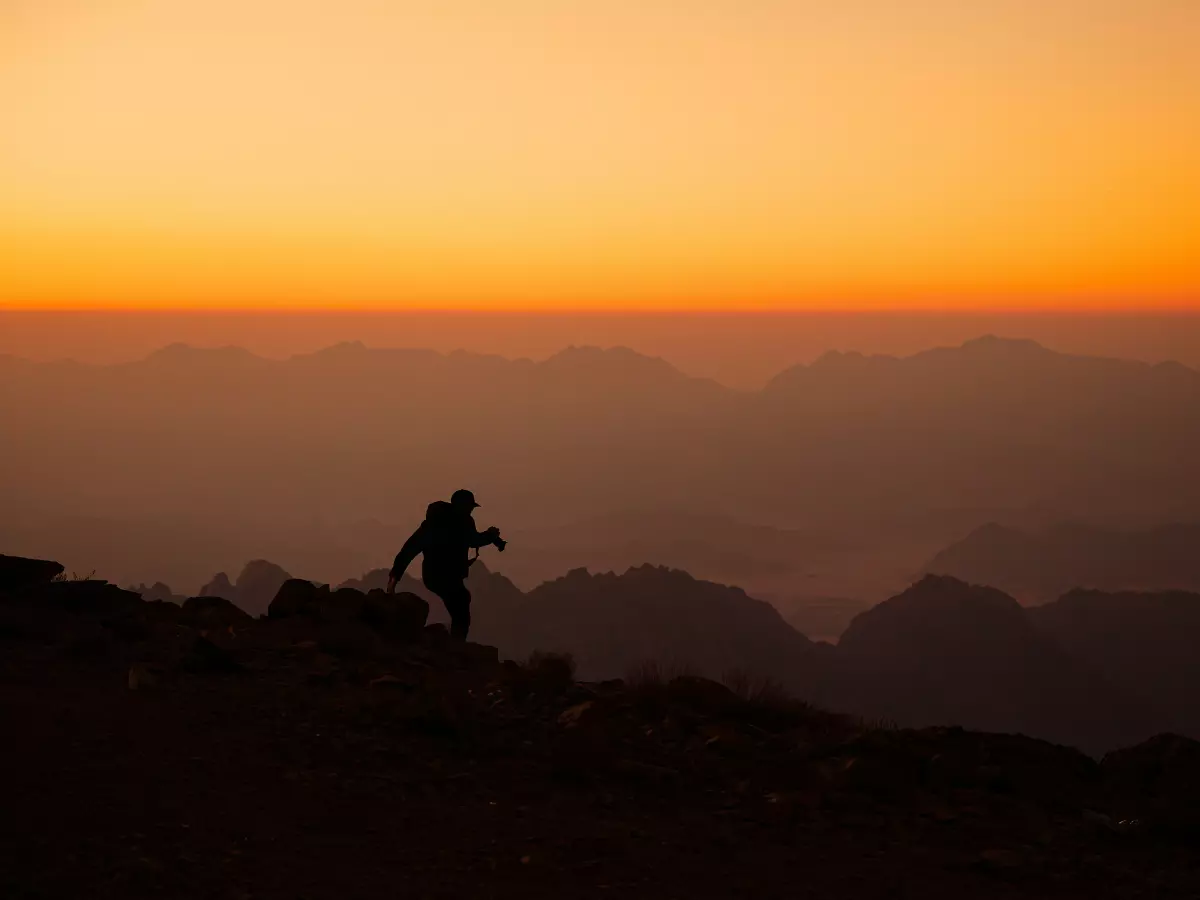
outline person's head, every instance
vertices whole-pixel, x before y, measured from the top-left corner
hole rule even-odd
[[[475,508],[479,507],[472,492],[463,488],[454,492],[450,500],[452,507],[458,512],[462,514],[470,514]]]

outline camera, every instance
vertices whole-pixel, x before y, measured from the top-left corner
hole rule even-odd
[[[494,544],[499,551],[503,552],[506,546],[507,542],[499,537],[497,536],[494,542]]]

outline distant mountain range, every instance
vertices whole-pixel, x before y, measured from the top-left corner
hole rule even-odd
[[[936,555],[924,568],[931,573],[952,575],[969,581],[994,585],[1027,602],[1045,602],[1079,586],[1111,591],[1138,590],[1200,590],[1200,524],[1171,524],[1144,530],[1120,531],[1069,522],[1036,532],[991,524],[981,527]]]
[[[943,545],[969,510],[974,524],[1029,510],[1054,510],[1061,516],[1124,522],[1200,520],[1200,480],[1193,477],[1200,452],[1200,373],[1177,364],[1154,365],[1062,355],[1033,343],[988,337],[902,359],[834,353],[782,373],[760,392],[740,392],[684,375],[665,362],[622,349],[571,348],[541,362],[457,353],[371,349],[351,343],[276,363],[234,348],[204,351],[174,345],[135,363],[107,366],[5,360],[0,365],[0,417],[6,424],[6,465],[0,472],[0,500],[19,514],[54,507],[97,516],[102,511],[225,516],[267,512],[282,521],[384,519],[469,483],[510,530],[635,509],[713,509],[746,521],[855,532],[905,533],[914,521],[941,521],[930,529]]]

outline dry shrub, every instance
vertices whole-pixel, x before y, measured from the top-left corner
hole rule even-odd
[[[735,668],[722,673],[720,681],[743,701],[754,705],[773,706],[785,706],[799,702],[787,690],[782,683],[769,677],[759,675],[740,668]]]
[[[734,669],[723,673],[721,681],[742,701],[741,712],[746,721],[768,730],[777,731],[800,727],[818,734],[839,734],[854,730],[850,718],[817,707],[795,696],[780,681],[740,669]]]
[[[656,660],[645,660],[630,667],[624,680],[631,690],[653,691],[661,689],[677,678],[695,676],[695,670],[688,664],[679,660],[663,662]]]

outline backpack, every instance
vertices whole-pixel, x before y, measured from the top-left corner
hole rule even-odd
[[[467,549],[462,543],[462,523],[460,515],[448,501],[436,501],[428,505],[425,520],[425,525],[429,532],[429,540],[433,546],[427,547],[426,560],[430,560],[431,552],[440,567],[450,566],[456,573],[462,565],[460,554],[464,555]],[[466,571],[478,557],[479,553],[478,549],[474,549],[474,558],[465,561],[465,566],[461,570],[461,577],[465,577]]]
[[[430,527],[443,532],[453,527],[455,517],[452,505],[446,501],[435,501],[427,506],[426,522]]]

